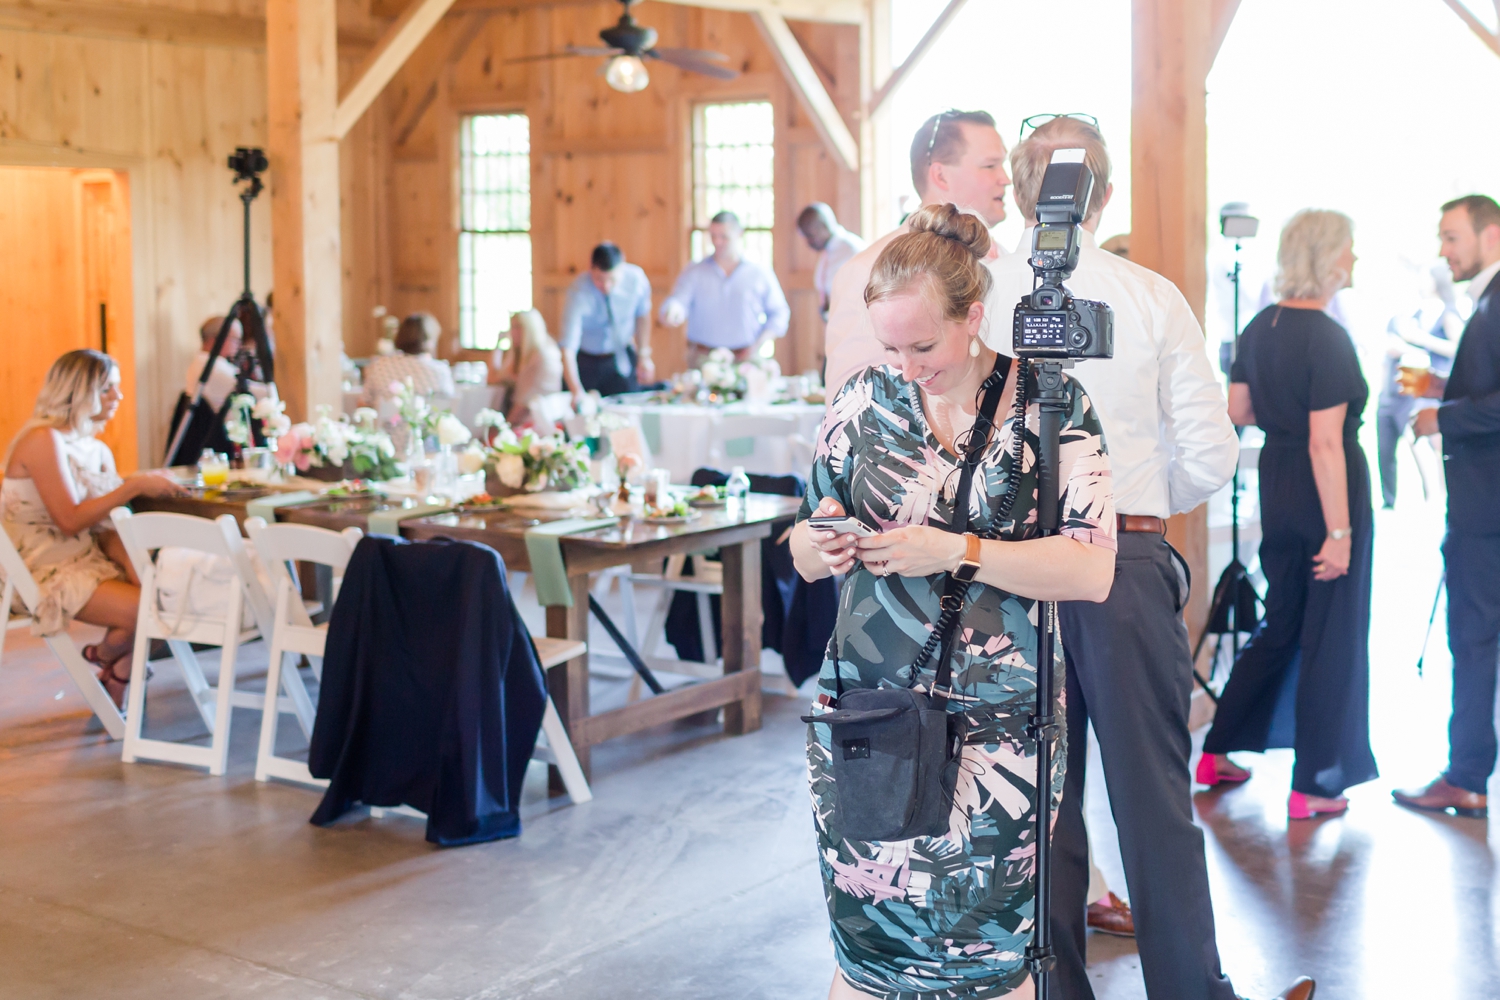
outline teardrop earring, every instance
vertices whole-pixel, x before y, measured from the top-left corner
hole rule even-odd
[[[972,358],[979,358],[980,350],[979,342],[977,337],[972,337],[969,349],[969,356]]]

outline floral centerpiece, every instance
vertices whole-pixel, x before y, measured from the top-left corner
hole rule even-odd
[[[779,365],[772,359],[759,358],[736,363],[733,351],[722,347],[713,349],[701,366],[703,386],[711,393],[726,401],[764,396],[766,388],[780,373]]]
[[[319,406],[314,422],[294,424],[278,439],[277,460],[284,465],[291,464],[299,471],[317,478],[385,480],[396,477],[395,449],[389,435],[377,426],[378,414],[372,409],[363,407],[355,411],[353,420],[343,417],[333,418],[330,406]]]
[[[494,495],[572,490],[589,482],[589,454],[586,445],[570,443],[560,435],[540,436],[530,427],[516,433],[502,414],[486,408],[477,415],[476,424],[484,429],[484,450],[488,492]]]
[[[257,431],[261,439],[273,443],[287,433],[291,426],[290,421],[284,414],[285,406],[284,401],[271,397],[259,399],[248,393],[241,393],[232,398],[224,418],[224,427],[226,435],[231,442],[243,448],[254,446]]]

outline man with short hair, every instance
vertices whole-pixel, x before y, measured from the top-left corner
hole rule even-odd
[[[1115,583],[1104,603],[1065,602],[1059,605],[1066,671],[1067,768],[1064,795],[1054,829],[1053,931],[1057,957],[1056,996],[1090,1000],[1094,995],[1085,966],[1088,845],[1082,810],[1090,720],[1098,737],[1112,811],[1116,822],[1147,996],[1155,1000],[1233,1000],[1235,992],[1220,968],[1201,829],[1194,825],[1190,789],[1191,739],[1188,726],[1192,663],[1181,611],[1189,596],[1186,566],[1164,538],[1166,517],[1198,507],[1228,482],[1238,460],[1238,441],[1205,349],[1203,332],[1182,293],[1168,279],[1095,246],[1094,233],[1111,194],[1109,152],[1097,128],[1081,119],[1059,116],[1019,143],[1010,156],[1016,205],[1033,228],[1042,178],[1054,150],[1081,148],[1094,180],[1075,274],[1066,284],[1075,296],[1108,302],[1115,314],[1114,358],[1084,361],[1071,373],[1087,390],[1101,421],[1110,455],[1119,531]],[[1011,319],[1016,302],[1033,290],[1034,276],[1028,262],[1032,228],[1028,228],[1016,252],[990,264],[995,286],[987,304],[986,343],[1008,355],[1013,352]],[[1281,996],[1308,1000],[1314,984],[1303,978]]]
[[[820,314],[826,322],[833,279],[840,268],[866,246],[864,240],[846,230],[839,224],[831,207],[821,202],[815,202],[805,207],[798,217],[797,226],[810,249],[819,254],[813,278],[814,289],[818,295]]]
[[[606,396],[635,391],[641,384],[655,381],[655,370],[650,343],[652,289],[643,269],[627,262],[619,246],[606,240],[592,250],[589,269],[573,280],[567,290],[559,339],[563,360],[565,381],[577,404],[588,390]]]
[[[961,210],[981,217],[989,228],[1005,219],[1004,194],[1011,181],[1005,170],[1006,148],[997,131],[993,117],[986,112],[949,110],[928,118],[916,132],[909,151],[912,181],[923,206],[953,203]],[[829,401],[848,379],[868,366],[885,364],[885,353],[876,339],[865,308],[864,291],[877,257],[888,243],[908,228],[903,224],[859,252],[840,270],[830,292],[825,335],[825,378]]]
[[[1448,632],[1453,664],[1452,711],[1449,728],[1450,758],[1446,772],[1426,787],[1393,792],[1396,802],[1415,808],[1483,818],[1487,813],[1487,784],[1497,762],[1497,738],[1494,722],[1500,642],[1500,523],[1493,514],[1493,498],[1500,479],[1500,276],[1500,205],[1487,196],[1471,195],[1445,203],[1439,229],[1442,253],[1456,281],[1468,280],[1474,310],[1462,334],[1448,379],[1434,376],[1427,395],[1442,398],[1441,406],[1417,411],[1413,428],[1418,435],[1441,433],[1448,498],[1448,530],[1443,545],[1448,603]]]
[[[242,326],[238,319],[234,319],[221,351],[214,357],[213,366],[208,379],[203,386],[202,398],[216,412],[222,408],[235,387],[240,372],[233,360],[240,349],[243,337]],[[214,315],[200,325],[200,349],[189,364],[185,380],[185,393],[190,400],[197,387],[204,368],[208,363],[210,353],[226,317]],[[258,399],[268,394],[265,384],[251,381],[247,385],[248,391]]]
[[[729,348],[738,362],[757,358],[766,342],[786,335],[791,312],[775,273],[743,257],[743,224],[733,212],[723,210],[712,217],[707,231],[715,252],[685,268],[659,312],[663,323],[675,327],[687,324],[688,366],[698,367],[713,349]]]

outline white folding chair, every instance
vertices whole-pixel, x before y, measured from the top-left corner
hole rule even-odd
[[[338,532],[311,526],[284,524],[267,525],[259,516],[246,519],[245,528],[255,546],[255,556],[275,585],[269,655],[256,767],[257,782],[275,778],[326,788],[328,781],[312,777],[304,761],[277,756],[275,750],[284,689],[304,736],[311,739],[316,710],[295,662],[289,667],[284,664],[287,654],[313,658],[313,674],[321,681],[321,663],[326,643],[327,625],[313,625],[293,574],[292,563],[309,562],[330,567],[333,581],[330,601],[336,598],[348,561],[364,533],[353,527]]]
[[[126,762],[153,760],[205,767],[212,776],[225,774],[233,707],[261,708],[262,698],[254,693],[235,691],[235,674],[239,646],[270,632],[271,608],[232,516],[226,514],[212,520],[180,514],[152,512],[135,515],[122,506],[112,511],[112,519],[142,584],[142,597],[139,608],[122,759]],[[149,641],[155,637],[166,641],[185,678],[191,695],[210,734],[210,745],[206,747],[148,738],[142,735]],[[157,583],[157,563],[151,554],[165,548],[179,548],[227,559],[234,575],[222,610],[216,615],[188,614],[186,599],[180,612],[161,608]],[[218,683],[210,686],[193,650],[192,643],[221,647]]]
[[[546,740],[545,746],[540,743],[533,750],[532,759],[544,761],[558,768],[562,782],[575,806],[592,800],[592,792],[579,764],[573,745],[549,695],[546,702],[542,724],[542,735]],[[561,639],[542,636],[532,636],[543,672],[584,654],[588,651],[587,644],[581,641]],[[391,807],[372,807],[369,814],[376,819],[388,815],[397,815],[424,819],[426,814],[407,806]]]
[[[67,631],[63,630],[42,638],[70,677],[112,739],[122,739],[125,734],[125,721],[109,694],[98,679],[95,666],[86,661]],[[0,590],[0,604],[6,616],[6,626],[0,633],[0,658],[3,654],[6,635],[12,629],[32,626],[40,598],[39,587],[7,533],[0,529],[0,571],[4,576],[3,586]],[[28,614],[17,614],[12,610],[15,595],[19,595]]]

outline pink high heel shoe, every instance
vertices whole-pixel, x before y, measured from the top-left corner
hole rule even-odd
[[[1341,796],[1336,799],[1332,800],[1338,804],[1336,808],[1327,808],[1315,809],[1311,807],[1306,796],[1302,793],[1292,791],[1289,796],[1288,803],[1288,818],[1292,820],[1301,820],[1312,819],[1322,815],[1330,816],[1341,815],[1347,811],[1349,807],[1348,799]]]
[[[1243,769],[1243,776],[1225,774],[1221,774],[1218,769],[1216,756],[1211,753],[1203,753],[1196,768],[1195,779],[1198,784],[1213,786],[1223,783],[1239,784],[1247,781],[1250,777],[1252,772],[1248,769]]]

